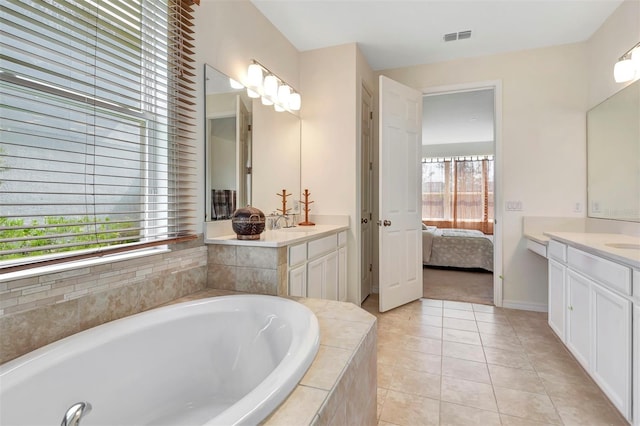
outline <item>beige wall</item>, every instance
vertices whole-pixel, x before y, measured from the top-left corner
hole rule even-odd
[[[350,215],[350,224],[354,224],[357,216],[357,183],[356,161],[357,150],[355,139],[357,120],[355,103],[356,87],[356,44],[349,44],[304,52],[300,54],[301,89],[304,101],[302,113],[301,190],[309,189],[313,202],[310,213],[321,215]],[[348,301],[356,301],[353,284],[358,281],[358,249],[355,244],[357,236],[353,227],[348,232]]]
[[[586,91],[587,81],[585,72],[587,61],[585,44],[573,44],[561,46],[383,71],[380,73],[419,90],[429,90],[435,87],[468,84],[490,81],[500,81],[502,88],[501,144],[502,158],[497,160],[501,163],[502,201],[520,200],[524,206],[522,212],[505,212],[502,204],[495,207],[502,210],[503,278],[503,298],[506,306],[543,309],[547,302],[546,269],[543,259],[528,251],[522,238],[522,216],[584,216],[573,211],[575,203],[585,204],[586,171],[585,134]]]
[[[640,41],[640,0],[625,0],[587,42],[588,54],[588,105],[589,109],[603,101],[630,83],[616,83],[613,77],[613,68],[619,57]]]
[[[613,67],[617,58],[639,41],[640,29],[640,1],[626,0],[587,42],[519,52],[384,71],[380,73],[418,89],[494,80],[502,81],[502,169],[503,201],[518,200],[523,202],[523,212],[503,212],[503,296],[506,305],[543,309],[547,302],[546,265],[544,259],[527,251],[521,234],[522,216],[551,216],[584,217],[586,201],[586,146],[585,119],[586,111],[626,85],[613,82]],[[601,232],[622,232],[638,234],[640,226],[629,222],[591,221],[591,230]],[[582,212],[574,212],[575,203],[581,203]]]
[[[299,81],[299,53],[291,43],[247,0],[202,0],[200,6],[195,8],[196,47],[195,51],[197,76],[195,77],[198,89],[196,99],[197,107],[196,140],[200,141],[198,157],[204,159],[204,113],[204,64],[208,64],[227,75],[241,82],[245,80],[247,67],[252,59],[257,60],[297,89],[301,91]],[[204,220],[204,160],[198,163],[199,188],[197,207]],[[202,232],[203,223],[200,221],[198,230]],[[303,106],[306,100],[303,92]]]

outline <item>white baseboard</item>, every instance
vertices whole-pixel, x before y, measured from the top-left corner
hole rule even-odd
[[[509,300],[503,299],[503,303],[502,307],[504,308],[524,310],[540,312],[547,312],[548,308],[547,304],[532,303],[513,300]]]

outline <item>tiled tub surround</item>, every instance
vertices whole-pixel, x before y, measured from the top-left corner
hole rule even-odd
[[[316,315],[320,328],[320,346],[317,356],[306,374],[288,398],[265,422],[264,426],[317,425],[376,425],[377,393],[377,335],[376,318],[353,304],[320,299],[292,298],[306,306]],[[179,302],[234,293],[226,290],[209,289],[174,301]]]
[[[207,268],[207,287],[212,288],[273,295],[287,295],[287,247],[258,247],[229,245],[207,244],[208,257]]]
[[[170,246],[170,251],[131,259],[89,266],[14,280],[0,280],[0,364],[54,341],[103,323],[156,307],[175,299],[206,288],[207,262],[207,249],[200,240]]]
[[[333,235],[348,229],[348,225],[342,224],[322,224],[310,227],[295,227],[293,232],[284,229],[262,232],[260,240],[238,240],[235,235],[209,236],[204,239],[208,249],[208,283],[207,287],[212,288],[264,294],[285,296],[289,294],[288,289],[288,246]]]

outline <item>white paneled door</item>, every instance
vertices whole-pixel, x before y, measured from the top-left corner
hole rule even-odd
[[[421,158],[422,96],[420,92],[380,75],[379,100],[380,121],[379,138],[379,239],[380,243],[379,258],[379,286],[380,290],[379,303],[379,312],[384,312],[422,297],[421,190]]]

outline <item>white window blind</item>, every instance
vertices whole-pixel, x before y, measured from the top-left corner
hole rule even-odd
[[[0,15],[0,272],[22,265],[31,266],[62,257],[85,257],[193,238],[195,188],[193,127],[194,123],[191,2],[179,0],[2,0]]]

